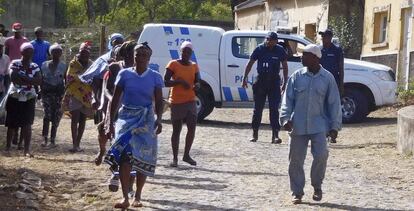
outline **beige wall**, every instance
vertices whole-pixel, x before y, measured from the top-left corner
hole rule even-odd
[[[402,0],[366,0],[365,5],[364,27],[363,44],[362,53],[362,57],[371,55],[391,53],[396,53],[399,49],[400,42],[401,22],[401,6]],[[374,33],[375,29],[374,24],[374,8],[388,7],[386,6],[391,5],[387,33],[387,44],[379,45],[374,44]]]
[[[328,22],[328,3],[323,4],[324,0],[270,0],[269,5],[270,11],[280,13],[280,11],[283,11],[288,19],[287,22],[287,27],[298,27],[298,33],[305,36],[305,24],[316,24],[316,31],[323,30],[327,28]],[[271,25],[272,29],[276,29],[277,25]]]
[[[246,30],[265,30],[269,29],[267,24],[266,23],[266,10],[267,4],[263,6],[259,6],[239,11],[236,11],[235,16],[235,29]]]
[[[235,20],[236,29],[257,29],[274,30],[278,27],[291,27],[289,28],[298,27],[298,34],[305,35],[305,24],[316,24],[316,31],[325,29],[328,24],[328,6],[325,0],[268,0],[264,6],[257,7],[236,11]]]

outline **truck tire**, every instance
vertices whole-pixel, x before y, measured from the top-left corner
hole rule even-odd
[[[358,123],[363,121],[369,113],[368,98],[360,91],[359,90],[350,88],[351,89],[345,89],[345,93],[341,100],[342,116],[342,122],[345,123]]]
[[[204,87],[201,87],[196,93],[196,102],[198,118],[197,118],[200,123],[202,121],[213,111],[214,107],[214,99],[208,89]]]

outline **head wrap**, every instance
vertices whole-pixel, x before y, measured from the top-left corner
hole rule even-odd
[[[193,50],[193,46],[191,42],[187,41],[185,41],[181,44],[180,49],[183,50],[185,48],[191,48],[189,49]]]
[[[28,42],[23,43],[20,47],[20,52],[22,52],[27,49],[32,48],[30,49],[34,49],[33,45]]]
[[[61,45],[57,43],[55,43],[49,47],[49,54],[52,54],[52,51],[57,49],[62,50],[63,50]]]
[[[113,46],[112,47],[112,42],[117,39],[121,39],[124,40],[124,36],[122,34],[118,33],[114,33],[110,35],[107,47],[109,49],[107,50],[112,50]]]
[[[147,50],[149,53],[151,57],[152,53],[152,49],[149,47],[148,42],[145,42],[141,43],[137,45],[134,47],[134,51],[137,51],[139,49]]]
[[[79,52],[83,51],[84,50],[90,52],[91,50],[91,43],[88,41],[86,41],[80,45]]]

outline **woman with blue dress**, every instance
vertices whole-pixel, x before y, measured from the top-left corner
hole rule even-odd
[[[164,85],[162,77],[159,73],[148,68],[149,61],[153,52],[146,42],[138,45],[134,49],[134,54],[135,66],[121,70],[118,74],[115,83],[115,89],[110,107],[111,111],[109,117],[110,131],[108,135],[114,136],[115,141],[109,150],[105,158],[105,162],[112,166],[119,166],[120,179],[122,188],[123,198],[121,202],[115,204],[114,208],[125,209],[130,206],[128,195],[130,182],[129,177],[131,170],[137,171],[135,200],[132,204],[133,207],[142,207],[141,198],[141,193],[147,176],[154,176],[157,158],[157,149],[158,145],[157,136],[162,130],[162,126],[161,122],[163,110],[163,106],[162,89]],[[118,105],[121,100],[121,107],[118,112]],[[157,118],[154,117],[154,110]],[[117,114],[117,119],[114,123],[114,121]],[[155,103],[153,108],[153,99]]]

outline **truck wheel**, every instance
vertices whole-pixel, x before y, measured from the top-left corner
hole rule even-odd
[[[369,112],[368,104],[367,99],[363,93],[355,89],[346,89],[345,91],[345,95],[343,96],[341,100],[342,114],[342,122],[345,123],[356,123],[361,122],[365,119]]]
[[[214,107],[214,100],[209,92],[206,88],[202,87],[196,92],[196,105],[197,109],[198,119],[199,122],[203,120],[213,111]]]

